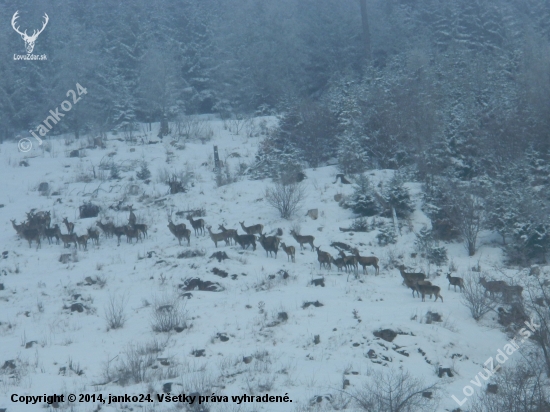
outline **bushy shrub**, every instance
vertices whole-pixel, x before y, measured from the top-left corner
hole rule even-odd
[[[151,173],[146,162],[143,162],[141,166],[141,170],[136,173],[136,177],[141,180],[146,180],[150,178],[151,177]]]

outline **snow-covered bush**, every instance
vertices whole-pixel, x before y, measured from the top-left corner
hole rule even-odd
[[[366,216],[368,217],[378,215],[381,211],[381,207],[377,199],[373,188],[368,178],[363,174],[358,177],[358,178],[354,188],[354,192],[349,199],[343,202],[344,207],[352,209],[353,212],[362,216]]]

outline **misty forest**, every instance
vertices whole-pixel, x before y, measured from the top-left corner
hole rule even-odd
[[[164,411],[365,411],[550,412],[550,17],[549,0],[145,0],[125,1],[25,0],[0,4],[0,252],[0,411],[39,410],[53,406],[44,399],[31,406],[10,396],[62,393],[151,394],[151,403],[71,404],[63,401],[54,406],[69,411]],[[56,120],[39,143],[30,135],[75,89],[81,99]],[[43,27],[31,53],[48,56],[44,61],[24,61],[13,56],[28,53],[21,35]],[[162,395],[196,394],[197,402],[166,403]],[[499,353],[508,355],[495,369],[484,362]],[[285,396],[294,402],[255,400],[265,395]],[[29,152],[16,145],[22,137],[33,143]]]

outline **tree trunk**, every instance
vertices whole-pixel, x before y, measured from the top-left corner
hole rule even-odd
[[[392,207],[392,213],[394,228],[396,235],[398,235],[400,236],[401,234],[399,230],[399,227],[397,219],[396,212],[394,207]]]
[[[362,26],[362,37],[364,56],[368,61],[371,56],[370,33],[368,18],[367,7],[366,0],[359,0],[361,12]]]
[[[467,241],[468,247],[468,253],[470,257],[475,255],[476,250],[476,246],[475,242],[474,242],[470,240]]]

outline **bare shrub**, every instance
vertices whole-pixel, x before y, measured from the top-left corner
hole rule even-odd
[[[224,123],[224,129],[235,135],[239,135],[240,133],[251,120],[251,118],[244,114],[238,113],[236,114],[232,114],[229,118],[224,120],[223,125]]]
[[[272,187],[265,190],[265,197],[268,203],[273,207],[278,210],[282,218],[287,219],[291,218],[297,211],[303,202],[306,196],[305,191],[305,186],[301,183],[294,183],[286,185],[278,183]]]
[[[485,289],[478,281],[476,277],[470,274],[469,276],[464,277],[464,287],[462,297],[461,297],[463,304],[467,306],[471,313],[473,318],[478,321],[487,313],[494,309],[494,302],[490,297],[486,296]]]
[[[115,382],[122,386],[167,378],[172,378],[177,376],[177,371],[174,365],[170,368],[151,368],[156,362],[159,354],[166,348],[167,342],[160,342],[155,340],[145,344],[130,344],[118,357],[118,363],[111,366],[111,362],[107,362],[103,370],[103,377],[108,382]]]
[[[181,331],[187,328],[187,316],[185,310],[181,307],[181,303],[177,296],[173,296],[171,297],[164,297],[160,299],[155,299],[152,310],[153,310],[152,321],[152,331],[159,332]]]
[[[543,362],[532,362],[536,359],[530,359],[527,361],[522,361],[513,368],[504,368],[502,373],[493,375],[492,383],[497,393],[486,392],[474,399],[468,410],[472,412],[496,412],[500,411],[513,412],[537,412],[548,411],[548,406],[550,403],[550,392],[544,370]]]
[[[114,295],[110,295],[108,302],[105,308],[105,317],[109,329],[118,329],[123,327],[127,319],[125,312],[126,305],[128,300],[127,294],[122,294],[118,296],[113,294]]]
[[[195,116],[180,116],[175,120],[174,128],[176,140],[182,138],[192,140],[199,140],[204,143],[213,137],[213,131],[207,121]]]
[[[368,383],[361,389],[356,390],[351,396],[356,402],[359,410],[373,412],[402,412],[435,411],[438,403],[433,397],[434,393],[438,390],[437,384],[426,386],[420,380],[415,378],[406,371],[393,371],[385,373],[375,372]]]

